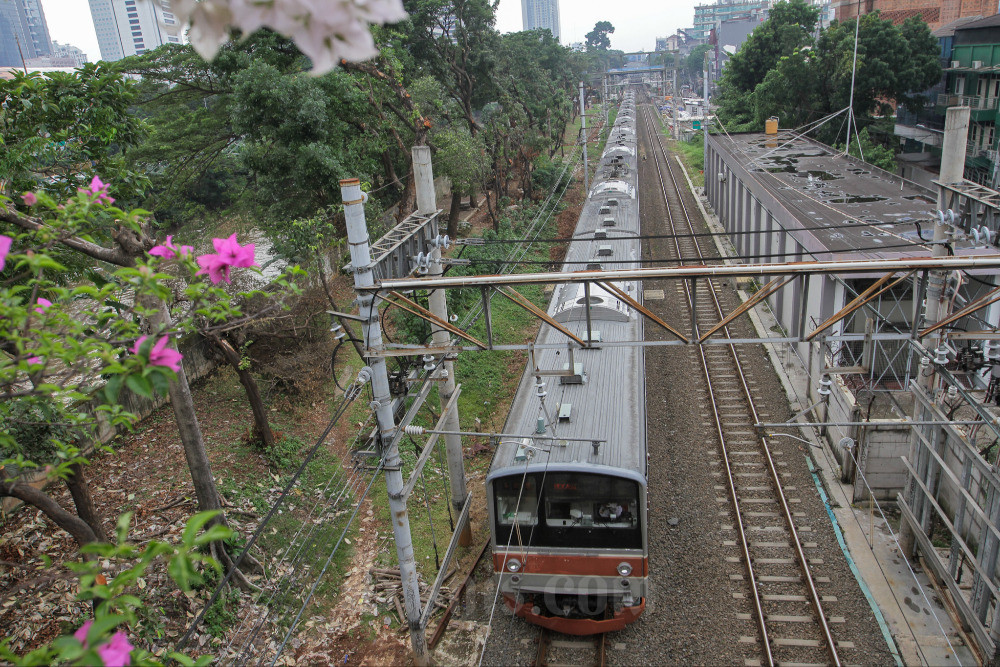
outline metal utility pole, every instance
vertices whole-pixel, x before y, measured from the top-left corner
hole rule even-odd
[[[385,477],[403,591],[406,620],[409,628],[415,664],[422,667],[428,664],[428,650],[423,628],[420,621],[422,611],[416,567],[406,503],[398,446],[393,444],[396,430],[385,358],[369,357],[364,360],[372,370],[373,408],[376,412],[379,444],[384,460]],[[375,295],[360,290],[374,285],[372,259],[363,203],[367,197],[361,191],[359,179],[353,178],[340,181],[353,272],[364,338],[371,350],[381,350],[383,342]]]
[[[610,136],[610,128],[608,128],[610,121],[610,104],[608,98],[609,89],[608,86],[608,78],[606,73],[603,78],[603,96],[605,115],[605,126],[608,130],[608,136]]]
[[[968,129],[971,113],[970,107],[950,107],[947,111],[942,148],[942,158],[939,178],[941,183],[948,184],[962,183],[964,174]],[[948,316],[949,301],[945,294],[947,272],[931,271],[928,277],[926,300],[926,321],[933,324]],[[932,256],[938,258],[947,256],[948,252],[945,242],[952,232],[954,220],[949,220],[943,213],[949,202],[944,187],[939,187],[937,206],[941,214],[934,229]],[[928,477],[933,476],[933,466],[926,451],[919,443],[915,434],[910,447],[910,461],[914,463],[917,472]],[[915,482],[912,478],[907,481],[904,498],[922,523],[928,513],[928,503],[917,490]],[[906,556],[915,554],[915,539],[909,524],[904,521],[901,525],[901,545]],[[929,397],[933,398],[938,376],[933,363],[927,365],[928,372],[922,379],[922,384]],[[944,341],[939,332],[927,338],[926,345],[935,351]],[[926,427],[928,441],[935,442],[934,426]],[[920,420],[922,408],[918,402],[914,409],[914,420]]]
[[[709,84],[710,64],[707,50],[704,55],[704,76],[703,80],[704,96],[704,108],[703,115],[705,124],[707,125],[707,120],[710,112],[709,97]],[[707,135],[707,129],[705,131]]]
[[[583,151],[584,167],[585,190],[589,193],[589,172],[588,149],[588,140],[586,122],[585,93],[584,88],[584,82],[581,81],[579,85],[580,97],[580,107],[581,111]]]
[[[672,87],[673,88],[672,95],[673,119],[674,139],[678,141],[679,137],[678,102],[679,97],[677,87],[678,62],[679,56],[676,52],[674,58],[673,80]]]
[[[444,429],[453,432],[445,436],[447,458],[450,482],[451,502],[456,513],[461,513],[468,495],[461,436],[456,433],[461,431],[457,409],[448,410],[445,416]],[[413,163],[416,186],[417,214],[431,215],[437,208],[430,146],[414,146],[412,150]],[[454,362],[447,356],[442,366],[446,376],[439,384],[439,398],[442,411],[446,409],[456,388]],[[449,317],[445,290],[434,290],[428,296],[429,310],[446,323]],[[441,244],[436,242],[430,258],[429,278],[443,276],[443,266],[441,260]],[[445,330],[432,324],[432,342],[437,347],[445,347],[451,344],[451,335]],[[465,521],[459,540],[460,546],[470,546],[472,539],[470,522]]]

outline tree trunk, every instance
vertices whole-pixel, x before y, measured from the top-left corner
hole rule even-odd
[[[471,186],[469,194],[469,203],[471,208],[474,209],[478,206],[477,197],[475,186]]]
[[[82,464],[77,463],[70,466],[70,474],[65,481],[72,496],[79,517],[91,527],[97,541],[104,542],[109,541],[102,523],[102,518],[96,509],[86,476]]]
[[[170,382],[168,392],[193,484],[199,511],[207,511],[216,510],[221,512],[208,525],[227,523],[221,504],[220,495],[215,482],[200,426],[197,419],[192,396],[183,365],[181,363],[176,382]],[[169,329],[172,324],[167,304],[161,300],[156,305],[150,323],[152,330]],[[228,572],[233,569],[234,564],[220,541],[211,545],[212,553]],[[246,590],[257,589],[241,572],[236,572],[232,577],[238,586]],[[170,345],[175,347],[175,343],[171,340]]]
[[[48,495],[26,483],[13,482],[3,479],[0,483],[0,496],[8,496],[15,497],[39,509],[58,526],[70,534],[80,547],[99,540],[92,529],[83,519],[66,511]]]
[[[451,239],[456,239],[458,235],[458,226],[460,214],[462,196],[460,190],[453,188],[447,228],[447,233]]]
[[[484,197],[487,207],[490,216],[493,222],[494,228],[495,231],[499,232],[499,217],[491,204],[489,192],[484,193]]]
[[[225,359],[237,373],[240,381],[244,388],[254,419],[256,435],[260,438],[261,443],[266,450],[272,449],[276,442],[267,415],[257,383],[248,369],[242,368],[240,356],[228,341],[214,334],[208,334],[208,338],[221,352]]]

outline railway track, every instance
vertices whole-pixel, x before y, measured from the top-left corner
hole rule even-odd
[[[605,634],[594,635],[587,637],[573,637],[552,632],[542,627],[537,639],[537,650],[534,663],[535,667],[557,667],[582,666],[603,667],[605,663]]]
[[[836,597],[823,595],[820,588],[830,580],[814,575],[812,567],[823,563],[809,553],[816,545],[809,541],[810,527],[799,524],[805,515],[796,511],[798,489],[785,483],[783,453],[752,426],[761,421],[754,403],[753,380],[748,377],[734,345],[697,346],[696,354],[705,382],[704,390],[708,414],[719,440],[712,459],[723,534],[725,550],[740,555],[727,557],[734,564],[733,583],[737,619],[752,622],[757,634],[738,638],[747,647],[745,665],[806,664],[841,664],[840,650],[854,648],[850,641],[836,642],[832,628],[845,620],[828,614],[827,607],[836,605]],[[672,161],[662,143],[662,136],[650,105],[641,105],[640,119],[652,157],[641,164],[655,169],[667,209],[668,234],[686,235],[697,232]],[[708,335],[730,337],[727,326],[711,331],[724,316],[720,281],[687,281],[678,288],[690,315],[686,335],[694,341]],[[697,236],[673,238],[671,254],[689,264],[722,262],[714,251],[703,250]]]

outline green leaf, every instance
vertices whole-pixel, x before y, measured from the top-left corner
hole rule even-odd
[[[200,512],[192,516],[189,520],[182,536],[182,541],[186,546],[191,547],[196,545],[195,539],[197,535],[205,525],[222,512],[219,510],[212,510],[210,511]]]
[[[228,527],[221,524],[215,524],[196,537],[194,541],[194,546],[199,546],[227,539],[233,536],[234,531]]]
[[[129,375],[126,379],[126,385],[135,393],[144,397],[152,399],[153,397],[153,389],[150,381],[146,378],[139,375]]]
[[[125,379],[125,377],[121,375],[112,375],[107,381],[104,388],[105,397],[109,402],[113,403],[117,402],[121,387]]]

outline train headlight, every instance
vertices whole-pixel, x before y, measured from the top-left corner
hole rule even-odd
[[[625,577],[629,576],[633,570],[632,566],[627,562],[621,562],[617,567],[617,571],[621,577]]]
[[[515,573],[521,570],[522,564],[519,560],[515,558],[510,558],[506,563],[506,569],[510,572]]]

